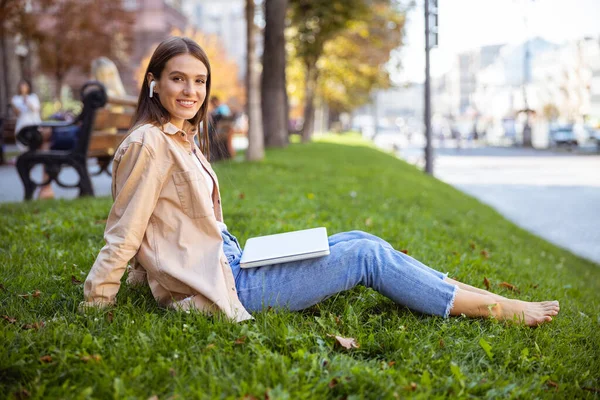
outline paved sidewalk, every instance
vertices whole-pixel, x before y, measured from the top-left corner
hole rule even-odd
[[[584,150],[574,153],[569,152],[514,148],[469,147],[460,149],[455,148],[435,149],[434,174],[437,178],[451,185],[491,206],[507,218],[523,228],[580,256],[600,264],[600,155]],[[399,156],[416,165],[423,166],[423,151],[422,144],[401,143],[396,149]],[[381,147],[389,147],[394,138],[387,138],[377,143]]]

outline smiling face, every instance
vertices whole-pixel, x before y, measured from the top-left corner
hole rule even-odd
[[[181,129],[185,120],[192,119],[199,111],[206,97],[206,84],[208,72],[207,68],[202,61],[190,54],[181,54],[170,59],[166,64],[161,74],[160,79],[156,79],[150,72],[148,75],[148,81],[156,80],[156,85],[154,91],[157,94],[161,104],[170,114],[170,122]]]

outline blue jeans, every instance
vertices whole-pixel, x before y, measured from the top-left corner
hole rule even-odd
[[[222,231],[224,249],[233,273],[240,301],[249,312],[260,311],[268,307],[301,310],[320,302],[338,293],[360,285],[372,288],[397,303],[423,313],[447,317],[452,307],[457,288],[443,280],[445,275],[426,266],[408,255],[393,249],[390,244],[378,237],[361,231],[354,231],[335,234],[329,237],[330,255],[322,257],[255,268],[243,269],[239,265],[242,251],[236,238],[227,231]]]

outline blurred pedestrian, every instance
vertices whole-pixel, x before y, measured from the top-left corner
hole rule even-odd
[[[20,80],[17,86],[17,94],[11,98],[11,105],[15,115],[17,117],[15,129],[15,136],[24,126],[37,125],[41,123],[40,108],[40,102],[38,96],[33,92],[31,84],[26,80]],[[17,146],[23,151],[28,149],[17,141]]]
[[[211,117],[215,126],[221,119],[226,118],[231,116],[231,111],[228,105],[224,103],[221,103],[220,99],[216,96],[212,96],[210,99],[210,103],[212,107]]]

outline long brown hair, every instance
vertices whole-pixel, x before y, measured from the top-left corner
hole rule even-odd
[[[206,83],[206,97],[201,107],[195,116],[187,121],[191,126],[199,131],[199,126],[201,122],[203,128],[200,139],[200,149],[209,160],[208,110],[208,99],[210,98],[211,78],[211,70],[208,57],[203,49],[194,41],[186,37],[170,37],[159,44],[152,56],[147,67],[138,100],[137,110],[134,116],[132,127],[136,127],[148,123],[160,125],[167,123],[170,119],[170,114],[162,105],[156,92],[152,98],[149,97],[149,83],[147,77],[148,73],[152,73],[155,79],[160,79],[162,73],[168,61],[174,57],[183,54],[190,54],[199,60],[206,66],[208,73]]]

